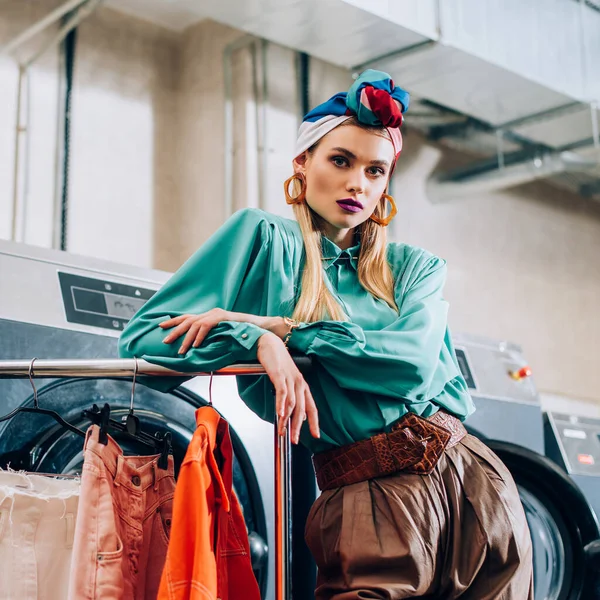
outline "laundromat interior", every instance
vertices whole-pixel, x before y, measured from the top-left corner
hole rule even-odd
[[[600,597],[600,40],[599,0],[68,0],[2,0],[0,8],[0,468],[27,472],[80,474],[84,460],[82,440],[46,415],[23,412],[3,421],[15,409],[35,403],[83,429],[89,426],[82,412],[109,402],[114,420],[128,417],[132,392],[132,377],[79,375],[35,376],[35,361],[117,360],[117,342],[130,317],[236,212],[249,207],[293,219],[282,185],[291,175],[297,133],[304,114],[353,82],[365,68],[384,71],[412,97],[402,128],[404,146],[387,190],[396,199],[398,213],[387,229],[389,241],[423,247],[448,262],[444,292],[456,358],[477,409],[463,424],[498,454],[516,481],[532,539],[535,600],[589,600]],[[230,425],[234,453],[233,484],[245,518],[253,571],[263,600],[314,598],[317,570],[303,539],[305,517],[319,494],[309,451],[292,444],[288,475],[291,513],[286,557],[276,557],[277,523],[274,428],[251,411],[239,397],[234,375],[189,377],[175,390],[160,393],[139,376],[135,388],[135,413],[145,431],[170,434],[176,475],[196,428],[195,410],[211,402]],[[7,579],[15,576],[0,567],[0,598],[11,598]],[[0,517],[0,555],[8,549],[7,526]],[[14,376],[15,362],[30,364],[29,375]],[[66,598],[40,589],[27,598]],[[282,584],[277,560],[287,560],[289,569]],[[138,451],[122,434],[124,453]]]

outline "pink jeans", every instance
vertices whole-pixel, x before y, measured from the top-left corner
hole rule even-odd
[[[167,551],[175,485],[172,457],[169,457],[168,470],[162,470],[157,466],[158,456],[124,456],[121,447],[109,436],[107,445],[98,443],[99,428],[95,424],[88,429],[86,437],[80,496],[75,532],[70,580],[69,600],[149,600],[156,598]]]

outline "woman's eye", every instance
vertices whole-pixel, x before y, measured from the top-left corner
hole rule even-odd
[[[369,169],[370,174],[374,176],[380,176],[385,175],[385,173],[382,168],[376,167],[371,167],[373,168]]]
[[[339,156],[337,157],[333,157],[332,160],[335,165],[339,167],[345,166],[347,163],[347,159],[343,157]]]

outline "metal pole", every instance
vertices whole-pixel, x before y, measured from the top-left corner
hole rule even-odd
[[[20,214],[20,208],[23,204],[19,202],[20,183],[22,186],[20,169],[21,157],[21,148],[22,138],[26,133],[28,123],[24,123],[23,110],[23,89],[27,82],[27,70],[23,67],[19,65],[19,73],[17,93],[14,156],[13,183],[12,219],[11,230],[11,235],[10,239],[13,241],[24,241],[17,238],[18,218],[24,219],[26,215]]]
[[[223,68],[224,90],[225,99],[224,106],[224,136],[225,140],[224,155],[224,217],[226,221],[233,213],[233,206],[234,202],[233,193],[233,162],[234,142],[233,121],[234,117],[233,104],[233,53],[238,50],[256,42],[257,38],[250,35],[246,35],[235,40],[226,47],[223,52]]]
[[[291,482],[291,440],[288,426],[284,436],[280,436],[278,432],[279,417],[277,417],[274,432],[275,466],[275,591],[275,600],[292,600],[292,587],[291,583],[292,573],[291,567],[292,561],[292,505]]]
[[[79,377],[90,378],[119,377],[133,377],[136,360],[129,359],[34,359],[33,376],[40,378]],[[237,364],[212,372],[182,372],[173,370],[150,363],[138,358],[137,363],[137,375],[191,377],[217,375],[266,375],[264,368],[259,364]],[[0,378],[28,378],[31,360],[0,360]],[[301,371],[305,371],[310,368],[310,359],[302,357],[294,357],[294,361]]]
[[[260,62],[261,84],[260,94],[256,93],[257,141],[258,165],[258,207],[265,210],[269,206],[267,194],[268,187],[267,183],[268,163],[268,122],[267,115],[269,99],[268,70],[268,41],[263,39],[260,43]],[[258,90],[258,81],[256,81],[255,85]]]

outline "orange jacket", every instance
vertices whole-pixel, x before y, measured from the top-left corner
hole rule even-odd
[[[233,475],[232,470],[233,452],[228,423],[212,407],[203,407],[196,410],[197,428],[187,451],[179,473],[174,500],[172,524],[166,561],[159,588],[158,600],[260,600],[259,588],[252,570],[247,532],[239,502],[232,488]]]

